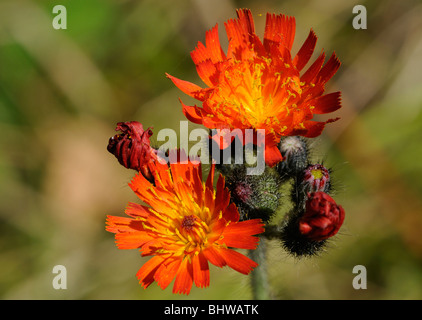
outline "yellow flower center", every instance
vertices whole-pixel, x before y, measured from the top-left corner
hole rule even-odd
[[[311,170],[311,173],[314,179],[319,179],[323,178],[324,174],[323,174],[322,170],[318,169],[315,169]]]
[[[233,65],[227,68],[213,98],[216,109],[221,116],[233,119],[233,114],[246,125],[258,129],[267,127],[271,124],[278,124],[280,119],[284,119],[295,106],[291,101],[299,97],[302,91],[299,77],[287,75],[287,71],[275,71],[271,64],[271,59],[255,58],[244,61],[235,61]],[[285,70],[291,68],[290,65],[284,65]]]
[[[176,233],[179,239],[178,240],[182,243],[184,253],[187,254],[197,251],[201,250],[208,243],[207,236],[208,238],[209,229],[205,222],[201,220],[198,216],[194,215],[189,215],[183,217],[178,228],[176,229]]]
[[[209,208],[202,206],[192,199],[186,199],[182,198],[175,198],[176,201],[173,205],[173,218],[169,226],[169,234],[171,234],[173,239],[180,247],[180,254],[189,254],[203,249],[208,243],[208,237],[211,230],[209,226],[210,220],[210,212]]]

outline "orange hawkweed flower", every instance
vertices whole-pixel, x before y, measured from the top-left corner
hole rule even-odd
[[[224,23],[229,42],[227,55],[222,49],[219,41],[217,25],[206,33],[204,46],[200,41],[191,55],[199,76],[209,88],[204,88],[189,82],[167,75],[181,91],[202,102],[202,107],[182,105],[185,116],[191,121],[211,129],[265,129],[265,155],[266,163],[271,166],[282,160],[282,156],[277,146],[282,136],[300,135],[306,137],[315,137],[321,134],[325,125],[338,119],[330,119],[324,122],[312,120],[314,115],[333,112],[341,107],[340,91],[323,95],[327,81],[334,75],[340,66],[340,62],[334,52],[324,66],[325,55],[323,51],[306,72],[302,71],[312,56],[317,40],[315,33],[311,30],[306,40],[294,57],[291,52],[295,34],[295,18],[283,15],[267,14],[263,43],[256,34],[252,15],[249,9],[237,10],[238,19],[232,19]]]
[[[198,287],[208,287],[210,281],[208,261],[219,267],[228,266],[242,274],[248,274],[258,264],[247,257],[230,248],[255,249],[260,239],[254,235],[264,232],[263,225],[260,219],[249,220],[239,222],[239,213],[237,208],[230,200],[230,195],[225,183],[223,176],[219,177],[215,190],[213,185],[214,181],[214,164],[205,183],[202,181],[201,164],[190,162],[186,164],[176,163],[168,165],[157,162],[150,164],[154,179],[154,185],[141,174],[136,175],[129,186],[147,206],[130,203],[124,212],[130,217],[107,216],[107,231],[115,233],[116,243],[119,249],[140,249],[142,256],[154,256],[141,267],[136,276],[145,289],[155,280],[163,290],[175,279],[173,293],[189,294],[193,283]]]

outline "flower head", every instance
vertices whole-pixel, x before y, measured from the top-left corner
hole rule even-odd
[[[304,215],[301,218],[299,222],[299,230],[301,234],[312,240],[317,241],[323,240],[333,236],[338,232],[344,220],[345,216],[344,209],[340,206],[327,194],[323,192],[309,193]]]
[[[151,147],[149,138],[153,134],[151,128],[149,128],[144,132],[142,124],[136,121],[131,121],[129,122],[121,122],[117,123],[116,131],[121,131],[121,134],[117,134],[110,138],[107,148],[109,152],[115,155],[121,165],[129,169],[133,169],[140,172],[150,180],[152,176],[148,168],[148,163],[157,159],[157,151]]]
[[[130,203],[126,210],[127,217],[108,216],[106,230],[115,233],[116,243],[119,249],[140,249],[143,256],[154,256],[138,270],[137,277],[145,289],[155,280],[162,289],[166,288],[175,277],[173,292],[189,294],[193,283],[200,288],[209,286],[209,262],[219,267],[228,266],[241,273],[247,274],[258,264],[231,248],[255,249],[260,238],[253,236],[264,231],[262,222],[258,219],[239,222],[239,213],[236,206],[230,202],[230,194],[221,175],[214,190],[214,164],[205,183],[202,182],[201,165],[190,161],[186,164],[173,163],[168,166],[157,161],[148,165],[154,175],[154,185],[138,173],[130,183],[130,187],[147,206]]]
[[[295,33],[295,18],[283,15],[267,14],[263,43],[255,33],[254,23],[250,9],[237,10],[238,19],[231,19],[224,24],[229,41],[227,54],[222,50],[219,39],[217,25],[205,34],[205,45],[200,42],[191,54],[199,76],[208,87],[204,88],[189,82],[167,75],[180,90],[202,102],[202,107],[182,105],[185,116],[191,121],[209,128],[250,129],[265,129],[265,160],[268,165],[273,166],[283,159],[277,146],[282,136],[300,135],[307,137],[314,137],[320,135],[325,125],[338,119],[330,119],[324,122],[313,121],[314,114],[323,114],[332,112],[341,107],[340,91],[324,95],[325,85],[341,65],[334,52],[324,66],[325,53],[321,53],[306,72],[302,72],[313,54],[317,39],[315,33],[311,30],[306,40],[295,56],[291,54]]]

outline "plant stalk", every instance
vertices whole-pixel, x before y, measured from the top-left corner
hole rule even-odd
[[[254,250],[249,250],[249,257],[259,265],[252,271],[250,276],[252,292],[254,300],[270,300],[270,290],[268,281],[267,258],[267,245],[265,237],[261,237],[258,247]]]

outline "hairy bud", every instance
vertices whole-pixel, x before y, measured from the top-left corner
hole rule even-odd
[[[271,218],[279,207],[281,195],[280,190],[280,179],[273,169],[267,167],[265,171],[260,175],[247,175],[244,166],[237,166],[230,172],[226,174],[226,184],[231,193],[232,199],[239,209],[242,220],[257,218],[267,221]]]
[[[344,210],[341,206],[337,205],[333,198],[332,198],[327,194],[323,192],[310,193],[307,201],[304,215],[300,218],[299,225],[299,232],[311,240],[318,241],[323,240],[333,236],[338,232],[344,220],[345,216]]]
[[[289,215],[281,229],[279,237],[285,249],[290,253],[297,257],[314,255],[321,251],[325,244],[328,238],[333,237],[339,230],[344,220],[345,213],[342,207],[336,204],[334,200],[327,194],[323,192],[316,192],[314,193],[309,193],[306,202],[305,208],[301,208],[296,207]]]
[[[279,148],[281,153],[283,157],[283,161],[279,162],[277,169],[279,173],[282,177],[290,177],[294,175],[303,170],[306,166],[308,162],[308,146],[306,141],[303,137],[297,136],[289,136],[282,139],[279,144]]]

